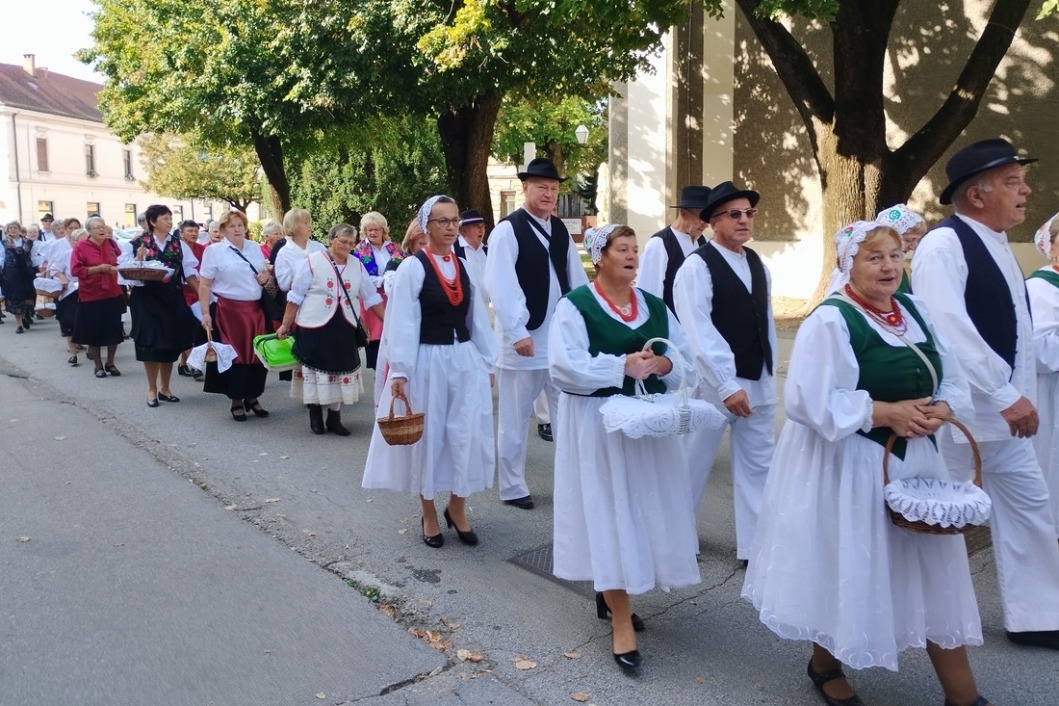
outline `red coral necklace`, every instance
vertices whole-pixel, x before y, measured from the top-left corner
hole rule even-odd
[[[902,335],[906,332],[908,327],[896,298],[891,295],[890,299],[891,311],[885,312],[869,303],[857,295],[848,282],[844,288],[845,293],[872,318],[890,328],[895,330],[898,334]]]
[[[598,280],[595,280],[593,285],[599,295],[608,305],[611,310],[617,314],[623,321],[628,322],[634,321],[638,316],[638,302],[634,291],[630,291],[630,304],[624,307],[616,305],[602,290],[599,285]]]
[[[435,252],[427,248],[428,254],[428,258],[434,271],[449,302],[454,307],[459,306],[463,300],[463,289],[460,274],[460,268],[458,258],[451,258],[455,269],[455,273],[454,277],[451,281],[445,277],[435,259]],[[436,255],[438,257],[442,257],[446,262],[450,261],[450,256],[446,255]]]

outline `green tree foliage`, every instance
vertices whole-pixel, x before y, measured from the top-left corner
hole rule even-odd
[[[221,152],[208,152],[197,146],[191,138],[156,134],[148,134],[139,139],[141,161],[148,176],[143,186],[154,192],[182,199],[221,200],[244,212],[250,204],[260,198],[261,187],[256,156],[252,149],[232,147]]]
[[[531,142],[536,144],[538,156],[546,156],[555,162],[561,173],[592,175],[607,158],[607,134],[605,101],[570,96],[559,99],[525,98],[508,100],[504,103],[498,116],[491,153],[498,159],[518,164],[523,160],[523,143]],[[577,142],[575,131],[582,124],[589,130],[588,140],[584,146]]]

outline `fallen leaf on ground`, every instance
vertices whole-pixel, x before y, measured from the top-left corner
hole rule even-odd
[[[398,530],[398,534],[400,535],[404,535],[407,531],[407,528],[402,528]]]
[[[316,537],[317,535],[318,534],[314,531],[310,530],[305,529],[307,530],[302,530],[307,536],[312,537]]]
[[[268,452],[261,452],[260,451],[259,456],[267,456],[268,454]]]
[[[64,436],[57,436],[53,437],[58,441],[62,441],[66,439],[68,437]]]
[[[484,656],[481,652],[464,649],[457,650],[457,656],[461,661],[477,663],[483,660]]]
[[[276,497],[274,498],[266,498],[264,502],[267,503],[276,503],[280,502],[280,498]]]
[[[563,653],[563,656],[568,659],[575,660],[581,658],[581,654],[576,651],[568,651]]]
[[[28,536],[19,536],[15,539],[19,542],[26,543],[24,542],[29,542],[31,538]]]
[[[288,455],[282,455],[279,457],[283,460],[287,460],[291,457]]]
[[[439,666],[432,670],[428,675],[430,677],[436,676],[439,674],[441,674],[444,668],[441,664]]]
[[[513,660],[513,664],[517,669],[522,671],[529,670],[536,668],[537,663],[529,659],[525,655],[520,655]]]
[[[315,697],[320,700],[322,700],[326,699],[326,695],[324,692],[320,692],[315,694]]]
[[[445,625],[449,629],[454,631],[459,629],[460,624],[450,620],[445,617],[441,617],[441,623]]]
[[[695,678],[695,683],[700,685],[705,684],[705,680],[703,676],[699,676]]]
[[[396,608],[393,604],[385,603],[379,605],[379,610],[392,619],[396,619]]]
[[[589,695],[583,692],[575,692],[571,694],[571,698],[575,701],[580,702],[585,702],[589,700]]]
[[[224,509],[227,510],[232,511],[237,509],[237,505],[235,504],[228,504],[230,505],[226,505]]]

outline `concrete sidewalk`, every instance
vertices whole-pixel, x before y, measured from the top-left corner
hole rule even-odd
[[[216,500],[107,428],[106,422],[71,404],[33,394],[33,383],[10,369],[0,372],[0,705],[100,704],[295,705],[349,703],[394,703],[381,693],[405,687],[417,677],[449,666],[444,655],[409,635],[357,591],[227,510]],[[431,702],[519,703],[523,699],[488,677],[464,684],[444,677],[430,681]],[[456,691],[474,688],[483,698],[460,699]]]

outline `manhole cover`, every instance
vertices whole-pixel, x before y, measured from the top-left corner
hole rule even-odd
[[[530,572],[591,599],[595,594],[592,581],[568,581],[557,577],[552,573],[553,563],[553,545],[550,543],[513,557],[507,561]]]

